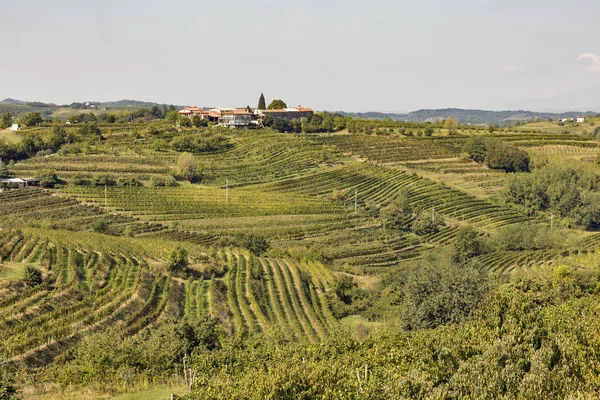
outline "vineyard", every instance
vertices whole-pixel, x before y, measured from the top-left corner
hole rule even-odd
[[[35,236],[27,236],[17,231],[3,230],[0,235],[0,257],[3,262],[19,263],[39,266],[45,277],[45,284],[34,288],[11,285],[0,280],[0,315],[1,357],[11,362],[34,366],[44,365],[90,334],[116,326],[128,335],[135,335],[144,329],[170,317],[196,320],[206,315],[218,317],[233,336],[280,331],[293,335],[299,340],[317,341],[328,337],[337,324],[328,306],[326,292],[332,279],[331,273],[321,264],[312,262],[298,263],[289,260],[257,257],[243,251],[227,250],[215,250],[210,256],[213,262],[226,264],[228,272],[221,278],[190,278],[183,281],[151,267],[155,262],[131,255],[106,251],[100,252],[58,241],[54,242]],[[205,266],[200,264],[194,266],[200,273]]]
[[[25,369],[35,374],[49,366],[64,366],[82,346],[114,331],[138,344],[175,322],[186,322],[194,329],[214,319],[225,342],[239,343],[256,338],[318,346],[344,333],[360,337],[397,317],[395,309],[405,303],[399,286],[383,286],[414,269],[436,264],[440,253],[456,262],[465,239],[474,250],[460,266],[484,274],[495,283],[517,276],[552,281],[554,269],[583,260],[591,266],[600,247],[600,235],[592,229],[586,230],[556,212],[531,213],[502,199],[513,175],[467,158],[462,149],[470,136],[427,136],[335,134],[280,134],[270,130],[219,131],[229,145],[214,151],[184,152],[194,160],[198,179],[186,179],[180,172],[181,151],[170,145],[183,136],[194,137],[196,130],[158,129],[114,126],[103,140],[90,142],[77,154],[63,152],[33,156],[9,165],[11,175],[23,178],[53,171],[59,179],[53,188],[32,187],[0,191],[0,360],[13,370]],[[600,149],[596,140],[576,135],[505,132],[491,135],[475,129],[465,131],[527,150],[534,169],[562,163],[593,166]],[[519,250],[509,237],[526,228],[534,237]],[[185,254],[185,269],[173,269],[175,255]],[[42,273],[37,284],[29,283],[29,274],[37,268]],[[41,127],[27,131],[51,135],[51,128]],[[169,185],[155,184],[157,178],[170,178]],[[391,295],[390,305],[377,302]]]

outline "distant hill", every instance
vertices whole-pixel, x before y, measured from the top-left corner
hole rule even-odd
[[[5,100],[0,101],[0,103],[6,104],[21,105],[25,105],[26,103],[27,102],[15,99],[9,98],[3,99]]]
[[[147,102],[143,101],[123,99],[123,100],[112,101],[106,102],[100,102],[101,104],[109,106],[118,107],[150,107],[154,105],[162,106],[162,103]]]
[[[556,119],[566,117],[573,117],[579,115],[589,116],[597,114],[594,112],[575,112],[556,113],[527,111],[523,110],[501,111],[450,108],[446,109],[423,109],[403,114],[399,113],[385,113],[377,112],[351,113],[341,112],[341,114],[365,118],[382,119],[389,118],[395,120],[411,122],[430,122],[434,123],[447,118],[458,118],[461,124],[480,125],[509,125],[518,121],[532,121],[538,119],[546,120],[550,118]]]

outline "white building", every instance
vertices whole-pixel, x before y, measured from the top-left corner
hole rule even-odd
[[[14,123],[10,128],[11,131],[18,131],[20,127],[21,126],[17,123]]]
[[[581,123],[585,122],[586,120],[587,119],[583,116],[580,116],[576,117],[576,122]]]

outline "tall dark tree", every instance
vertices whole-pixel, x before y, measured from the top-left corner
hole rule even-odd
[[[10,127],[12,125],[13,119],[12,114],[9,112],[2,114],[2,117],[0,123],[0,128],[2,128],[2,129]]]
[[[258,107],[256,107],[260,110],[265,110],[266,108],[266,103],[265,98],[263,93],[261,93],[258,103]]]

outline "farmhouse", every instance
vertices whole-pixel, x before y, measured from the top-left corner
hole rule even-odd
[[[40,180],[33,178],[5,178],[0,180],[1,185],[2,183],[2,189],[17,188],[21,188],[35,186],[40,186]]]
[[[252,114],[244,109],[218,109],[220,116],[218,120],[219,125],[223,126],[232,127],[247,127],[251,125],[252,121]],[[218,111],[216,110],[210,110],[213,111]]]
[[[586,120],[587,119],[583,116],[577,116],[576,118],[576,122],[581,123],[585,122]]]
[[[178,115],[190,118],[197,116],[210,122],[217,123],[222,126],[233,127],[247,127],[251,125],[263,125],[264,120],[268,117],[279,119],[291,120],[298,119],[306,119],[315,113],[311,108],[306,108],[302,107],[271,110],[255,110],[251,113],[245,109],[227,108],[217,108],[206,110],[193,106],[188,106],[178,111]]]

